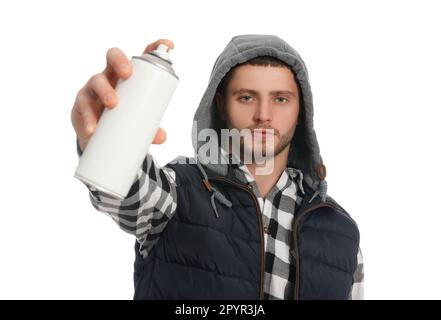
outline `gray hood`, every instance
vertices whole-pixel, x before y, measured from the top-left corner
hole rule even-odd
[[[258,56],[272,56],[290,65],[295,74],[301,93],[300,106],[303,110],[293,139],[291,143],[288,160],[288,167],[299,169],[303,172],[303,181],[325,201],[326,193],[325,169],[323,163],[313,125],[313,100],[306,66],[298,53],[288,43],[276,36],[272,35],[246,34],[233,37],[217,59],[212,70],[208,86],[204,94],[194,117],[192,133],[192,143],[194,148],[196,160],[217,174],[224,176],[228,173],[228,164],[218,163],[214,164],[203,160],[203,157],[199,151],[205,141],[198,141],[199,132],[204,129],[210,128],[220,132],[221,121],[215,98],[216,89],[223,78],[232,67]],[[321,177],[319,177],[317,170],[321,166]]]

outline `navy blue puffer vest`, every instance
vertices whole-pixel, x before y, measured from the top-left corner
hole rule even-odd
[[[168,164],[176,173],[178,202],[177,211],[160,236],[159,240],[147,257],[143,259],[139,252],[139,243],[135,245],[136,258],[134,276],[135,290],[134,299],[263,299],[264,254],[263,229],[260,210],[252,190],[230,174],[224,177],[217,176],[208,170],[209,181],[233,203],[231,207],[218,205],[219,219],[214,215],[210,200],[210,193],[204,185],[199,170],[195,164]],[[321,203],[317,196],[309,205],[311,190],[305,188],[304,204],[296,209],[293,230],[292,252],[296,262],[296,280],[295,299],[347,299],[353,282],[353,275],[357,266],[357,255],[359,243],[359,232],[355,223],[343,209],[329,197],[326,203]]]

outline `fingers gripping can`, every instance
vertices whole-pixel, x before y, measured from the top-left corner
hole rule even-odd
[[[133,56],[131,61],[132,67],[132,74],[127,80],[119,79],[115,89],[118,96],[118,105],[114,108],[104,110],[99,120],[95,131],[91,137],[79,161],[74,177],[95,188],[109,195],[122,200],[126,197],[147,154],[150,145],[157,131],[161,119],[175,91],[179,79],[174,72],[169,54],[170,49],[166,45],[160,44],[157,49],[141,56]]]

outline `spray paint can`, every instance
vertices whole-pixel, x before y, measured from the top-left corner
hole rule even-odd
[[[132,68],[132,73],[128,80],[119,79],[115,88],[118,98],[117,107],[110,109],[105,108],[97,124],[96,130],[91,137],[79,161],[74,177],[91,186],[109,195],[121,200],[126,197],[147,154],[150,145],[159,127],[160,121],[175,91],[179,79],[173,70],[170,58],[170,49],[166,45],[160,44],[157,49],[141,56],[133,56],[131,60]]]

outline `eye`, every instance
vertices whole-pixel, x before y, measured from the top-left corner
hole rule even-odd
[[[281,103],[285,103],[288,102],[288,99],[287,99],[283,97],[279,97],[275,99],[277,100],[277,101]],[[280,100],[281,99],[283,100]]]
[[[251,101],[252,97],[248,95],[244,96],[239,97],[239,99],[241,102],[245,102],[246,103],[250,101]]]

